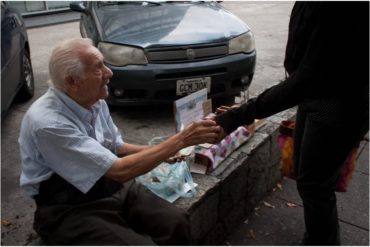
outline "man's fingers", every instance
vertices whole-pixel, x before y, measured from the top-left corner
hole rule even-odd
[[[208,119],[202,119],[204,120],[199,120],[194,122],[194,124],[203,126],[208,127],[217,125],[217,124],[214,120]]]
[[[195,145],[203,143],[217,143],[220,139],[221,134],[222,136],[222,127],[218,125],[215,121],[211,120],[199,120],[192,123],[185,129],[183,133],[185,138],[186,146]]]
[[[211,120],[202,120],[202,122],[195,123],[195,126],[194,126],[196,134],[198,135],[211,134],[219,135],[219,134],[221,131],[221,126],[217,125],[215,121]]]
[[[169,158],[165,161],[170,164],[172,164],[176,162],[176,158],[172,157]]]

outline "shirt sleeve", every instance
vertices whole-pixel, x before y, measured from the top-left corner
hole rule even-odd
[[[88,192],[100,177],[101,178],[117,159],[117,156],[103,146],[97,141],[81,132],[73,126],[65,125],[61,126],[44,128],[36,131],[35,136],[37,140],[39,151],[46,164],[55,172],[84,193]]]

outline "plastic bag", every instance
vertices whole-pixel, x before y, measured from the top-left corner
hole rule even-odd
[[[175,200],[180,197],[183,197],[187,198],[192,197],[196,194],[195,185],[193,181],[192,177],[187,164],[185,161],[181,161],[174,164],[162,163],[158,166],[149,172],[143,175],[136,178],[136,180],[144,185],[154,193],[160,197],[170,202],[176,201]]]
[[[196,185],[193,181],[188,165],[186,161],[181,161],[173,164],[169,164],[165,162],[162,163],[153,169],[149,172],[143,175],[136,178],[136,181],[140,182],[154,193],[160,197],[172,203],[175,200],[180,197],[184,197],[186,198],[193,197],[196,193],[195,187]],[[155,137],[148,143],[151,145],[159,143],[165,140],[165,137]]]
[[[353,172],[355,168],[356,162],[357,152],[358,148],[353,148],[350,153],[347,157],[345,161],[344,165],[341,171],[339,179],[336,185],[336,191],[339,192],[346,192],[350,182],[351,181]]]
[[[293,133],[295,125],[295,121],[282,121],[279,128],[278,142],[278,146],[281,152],[281,159],[280,163],[282,175],[290,178],[294,179],[293,153]]]
[[[293,158],[293,134],[295,126],[295,121],[291,121],[282,121],[279,130],[278,141],[278,145],[281,152],[281,169],[282,175],[290,178],[295,179],[294,173]],[[347,157],[341,170],[339,179],[336,185],[336,192],[346,192],[352,177],[353,172],[355,168],[357,153],[357,148],[353,148]]]

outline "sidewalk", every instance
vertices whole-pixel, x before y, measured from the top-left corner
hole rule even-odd
[[[50,14],[39,15],[33,16],[27,16],[23,17],[25,24],[27,28],[34,28],[52,25],[57,24],[76,21],[80,19],[80,13],[75,12],[71,11],[67,11],[65,12],[56,13]]]
[[[295,181],[291,179],[284,179],[275,189],[264,198],[254,210],[225,242],[225,245],[296,245],[303,238],[304,230],[303,206],[297,191]],[[367,134],[359,149],[356,167],[348,192],[342,193],[337,193],[337,202],[341,234],[341,244],[349,246],[358,245],[369,245],[369,142]]]

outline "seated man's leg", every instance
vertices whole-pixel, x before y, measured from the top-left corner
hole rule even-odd
[[[158,197],[145,187],[140,184],[134,183],[130,188],[123,212],[124,212],[125,218],[129,224],[135,231],[142,232],[151,236],[151,237],[156,244],[163,245],[189,245],[191,242],[189,221],[187,212]]]
[[[116,198],[111,197],[75,206],[71,205],[44,206],[38,207],[35,217],[35,229],[47,244],[52,245],[117,245],[155,245],[151,238],[144,234],[139,234],[129,227],[127,223],[120,213],[122,209],[122,203]]]

